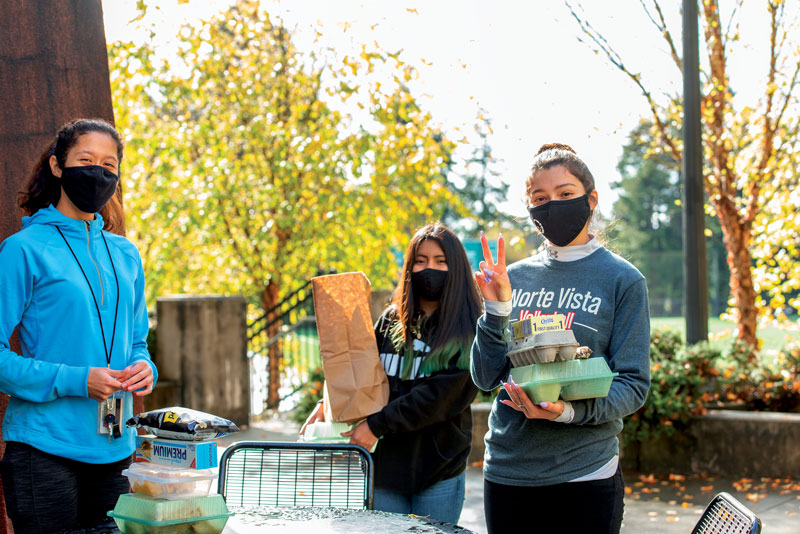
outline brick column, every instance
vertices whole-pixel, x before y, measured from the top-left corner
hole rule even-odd
[[[5,23],[0,35],[0,153],[0,241],[19,230],[21,213],[18,208],[17,195],[38,157],[63,123],[78,117],[102,118],[113,122],[113,116],[101,0],[4,0],[2,12]],[[10,532],[6,518],[2,488],[0,484],[0,534]],[[0,422],[7,406],[7,397],[0,395]],[[19,350],[16,340],[12,340],[13,350]],[[0,440],[0,455],[4,448]]]

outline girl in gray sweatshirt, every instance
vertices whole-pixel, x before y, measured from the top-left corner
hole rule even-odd
[[[494,262],[486,240],[482,235],[485,259],[475,276],[485,301],[486,312],[479,320],[471,357],[472,380],[484,391],[504,386],[495,400],[489,420],[484,463],[486,519],[489,533],[509,532],[525,516],[539,531],[617,533],[622,521],[624,486],[619,468],[619,446],[617,436],[622,428],[622,418],[641,408],[649,387],[649,315],[645,279],[634,266],[600,245],[588,230],[591,213],[598,203],[592,174],[568,145],[543,145],[536,157],[526,185],[526,198],[533,223],[547,238],[542,252],[506,268],[502,235],[498,242],[498,260]],[[590,347],[593,357],[603,357],[616,375],[605,398],[536,403],[508,378],[512,365],[508,358],[509,322],[536,315],[564,314],[566,328],[572,330],[579,344]]]

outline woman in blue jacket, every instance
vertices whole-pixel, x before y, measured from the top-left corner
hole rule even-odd
[[[125,421],[132,416],[132,395],[142,396],[151,392],[158,374],[148,355],[146,340],[148,329],[142,262],[135,246],[124,237],[108,231],[124,229],[118,181],[123,146],[117,131],[105,121],[80,119],[64,125],[38,162],[19,202],[28,216],[23,218],[22,230],[0,243],[0,390],[11,397],[3,423],[3,436],[7,446],[0,468],[8,513],[16,533],[47,532],[91,526],[101,521],[121,493],[129,492],[128,480],[121,475],[134,450],[134,431],[125,427]],[[16,326],[22,354],[12,351],[8,342]]]

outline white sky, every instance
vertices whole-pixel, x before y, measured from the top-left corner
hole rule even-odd
[[[403,49],[403,58],[417,67],[422,77],[417,92],[435,119],[449,129],[472,124],[481,106],[492,120],[494,135],[489,139],[496,157],[501,159],[502,179],[511,185],[505,209],[516,216],[527,216],[521,199],[531,159],[541,144],[555,141],[570,144],[591,168],[597,182],[601,211],[609,216],[614,196],[608,184],[620,177],[615,168],[628,133],[649,110],[633,82],[578,40],[579,28],[562,2],[555,0],[442,0],[419,2],[329,0],[263,1],[272,15],[278,14],[290,28],[296,28],[302,37],[313,29],[321,31],[324,43],[344,52],[376,40],[385,50]],[[638,0],[604,2],[584,1],[588,19],[603,32],[633,71],[642,71],[644,80],[656,94],[680,91],[680,79],[663,41],[644,13]],[[176,7],[175,0],[149,3],[161,6],[158,34],[174,34],[185,19],[207,16],[227,3],[194,0],[187,6]],[[139,38],[126,23],[135,16],[135,0],[103,0],[107,42]],[[680,1],[662,2],[680,52]],[[764,18],[750,13],[743,20]]]

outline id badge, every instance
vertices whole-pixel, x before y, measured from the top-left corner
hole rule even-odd
[[[111,437],[117,438],[121,437],[122,422],[124,411],[125,393],[121,391],[117,391],[105,400],[98,402],[97,433],[100,435],[107,435],[111,432]]]

